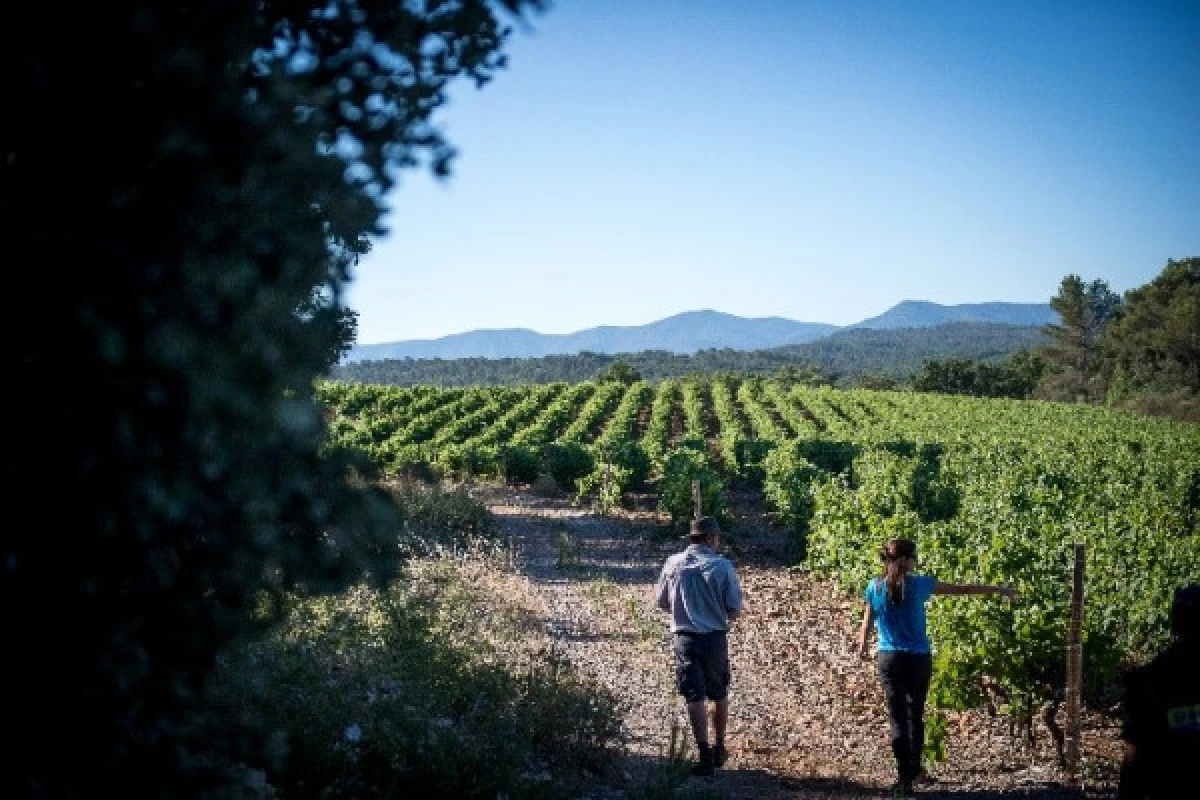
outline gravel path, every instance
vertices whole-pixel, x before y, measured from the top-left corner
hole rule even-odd
[[[780,564],[777,534],[752,509],[736,514],[728,551],[743,582],[748,608],[729,636],[733,676],[729,738],[730,762],[713,779],[684,779],[680,795],[732,798],[845,798],[884,795],[893,778],[885,709],[872,665],[854,652],[858,608],[826,583]],[[620,787],[680,781],[667,758],[673,736],[691,746],[683,707],[673,688],[667,621],[648,600],[663,560],[683,543],[663,536],[661,521],[654,512],[624,512],[617,518],[600,518],[566,499],[499,487],[478,487],[471,493],[493,512],[516,550],[519,567],[530,579],[546,605],[546,631],[572,662],[627,699],[623,748],[614,780],[594,796],[625,797]],[[921,796],[979,798],[1023,797],[1041,800],[1111,796],[1118,746],[1112,723],[1090,718],[1085,733],[1087,791],[1067,790],[1047,734],[1030,746],[1012,737],[1005,722],[975,712],[949,715],[948,760],[932,766]]]

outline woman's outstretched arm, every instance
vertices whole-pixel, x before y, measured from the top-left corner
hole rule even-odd
[[[966,595],[985,595],[998,594],[1013,602],[1017,599],[1017,592],[1009,587],[984,584],[957,584],[938,581],[934,589],[934,594],[941,595],[961,596]]]

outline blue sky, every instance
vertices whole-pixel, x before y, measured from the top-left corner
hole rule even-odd
[[[438,118],[460,154],[446,182],[408,172],[389,199],[388,232],[358,266],[347,300],[358,313],[360,344],[434,337],[480,328],[522,327],[559,334],[603,324],[636,325],[695,308],[845,325],[874,315],[907,298],[950,304],[993,301],[1046,302],[1068,272],[1106,280],[1118,292],[1146,283],[1171,259],[1200,255],[1200,2],[1186,2],[884,2],[710,2],[706,0],[558,0],[554,7],[513,32],[508,69],[480,91],[463,83]]]

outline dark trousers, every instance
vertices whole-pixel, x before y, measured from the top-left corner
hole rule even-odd
[[[892,747],[900,779],[909,782],[916,777],[921,767],[921,756],[924,745],[924,708],[932,673],[932,657],[928,654],[884,651],[878,655],[878,674],[883,687],[889,712]]]
[[[724,630],[701,634],[678,632],[673,635],[677,684],[680,693],[688,703],[703,702],[707,699],[718,702],[726,699],[731,679],[731,671],[728,653],[727,634]]]

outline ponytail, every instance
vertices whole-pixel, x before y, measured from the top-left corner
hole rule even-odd
[[[905,578],[907,574],[907,566],[902,560],[906,558],[912,558],[916,556],[916,547],[913,541],[905,539],[891,539],[880,552],[880,557],[883,563],[883,577],[886,587],[887,597],[890,604],[898,604],[903,602],[905,597]]]

